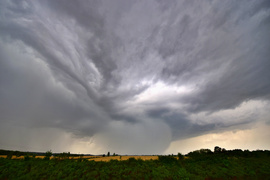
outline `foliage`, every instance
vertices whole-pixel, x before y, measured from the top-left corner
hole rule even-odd
[[[202,150],[192,152],[186,157],[179,153],[178,158],[172,155],[166,156],[159,156],[159,160],[150,160],[144,161],[140,159],[131,158],[124,161],[112,160],[108,162],[100,162],[90,161],[81,158],[77,159],[57,159],[57,158],[49,160],[36,159],[26,155],[24,159],[12,159],[0,158],[0,179],[266,179],[270,177],[270,151],[241,151],[237,150],[215,153],[200,149]]]
[[[158,156],[158,159],[161,163],[171,165],[177,163],[177,159],[173,156],[171,155],[167,155],[169,156]]]
[[[183,160],[184,158],[184,157],[181,153],[178,153],[177,157],[178,155],[178,160]]]
[[[51,151],[47,151],[45,154],[44,160],[49,160],[52,155],[52,151],[50,150]]]
[[[64,153],[55,154],[54,157],[56,159],[69,159],[70,155],[71,156],[70,152],[62,152]]]

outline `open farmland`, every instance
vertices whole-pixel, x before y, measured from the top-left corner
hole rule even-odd
[[[270,151],[264,151],[258,150],[256,151],[228,150],[219,151],[220,147],[213,152],[208,149],[203,149],[191,152],[186,155],[178,154],[176,157],[175,155],[161,156],[85,156],[66,153],[55,154],[45,153],[45,156],[33,156],[24,152],[6,151],[2,151],[2,153],[6,152],[10,154],[0,155],[0,179],[88,179],[269,179],[270,175]],[[24,153],[24,156],[17,155]],[[18,154],[12,156],[11,153]]]
[[[85,156],[69,157],[64,159],[84,159],[98,161],[103,161],[107,162],[111,160],[116,160],[120,161],[127,160],[130,158],[134,158],[138,160],[138,159],[145,160],[157,160],[158,158],[158,156],[146,156],[148,155],[142,156],[132,156],[127,155],[123,156],[104,156],[106,157],[100,156]],[[24,156],[12,156],[11,159],[24,159]],[[44,156],[35,156],[34,158],[44,159],[46,157]],[[0,158],[7,158],[7,155],[0,155]],[[58,158],[53,156],[49,158],[51,159]],[[32,157],[34,156],[29,156]]]
[[[33,158],[29,156],[14,156],[10,159],[2,155],[0,158],[0,179],[81,179],[269,179],[270,175],[270,156],[269,151],[257,151],[253,152],[241,151],[212,152],[209,150],[200,150],[189,153],[185,156],[179,154],[178,157],[170,155],[168,156],[108,156],[104,157],[100,156],[86,156],[63,158],[59,158],[51,157],[50,160],[43,156],[37,156]]]
[[[104,161],[117,160],[121,161],[130,159],[130,158],[134,158],[138,160],[138,159],[147,160],[157,160],[158,158],[158,156],[108,156],[104,157],[100,156],[99,157],[89,158],[89,160],[100,161]]]

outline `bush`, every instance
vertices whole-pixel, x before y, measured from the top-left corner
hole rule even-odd
[[[30,156],[29,155],[25,155],[24,158],[24,160],[28,161],[29,159],[30,161]]]
[[[169,156],[171,155],[167,156],[158,156],[158,160],[162,163],[167,164],[172,164],[177,163],[177,159],[173,156]]]
[[[179,154],[177,155],[179,160],[183,160],[184,158],[184,157],[181,153],[177,153]]]
[[[50,150],[51,151],[47,151],[45,154],[44,160],[49,160],[52,155],[52,151]]]

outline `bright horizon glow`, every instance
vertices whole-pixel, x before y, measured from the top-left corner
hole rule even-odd
[[[270,143],[265,143],[265,139],[270,136],[270,127],[263,124],[256,124],[255,128],[249,129],[226,131],[219,133],[211,133],[204,135],[199,136],[177,141],[173,141],[168,149],[163,154],[176,154],[179,152],[185,154],[192,151],[202,149],[209,149],[213,152],[215,145],[226,149],[227,150],[239,149],[252,151],[255,150],[270,150]]]

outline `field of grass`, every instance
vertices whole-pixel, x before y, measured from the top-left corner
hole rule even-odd
[[[209,150],[202,149],[197,151],[191,152],[184,156],[180,154],[177,156],[110,156],[103,157],[99,156],[80,156],[67,158],[62,156],[47,158],[44,156],[37,156],[33,158],[27,154],[23,157],[14,156],[10,157],[4,156],[0,156],[0,179],[203,179],[251,179],[270,179],[270,151],[254,151],[252,152],[239,150],[229,151],[212,152]]]

